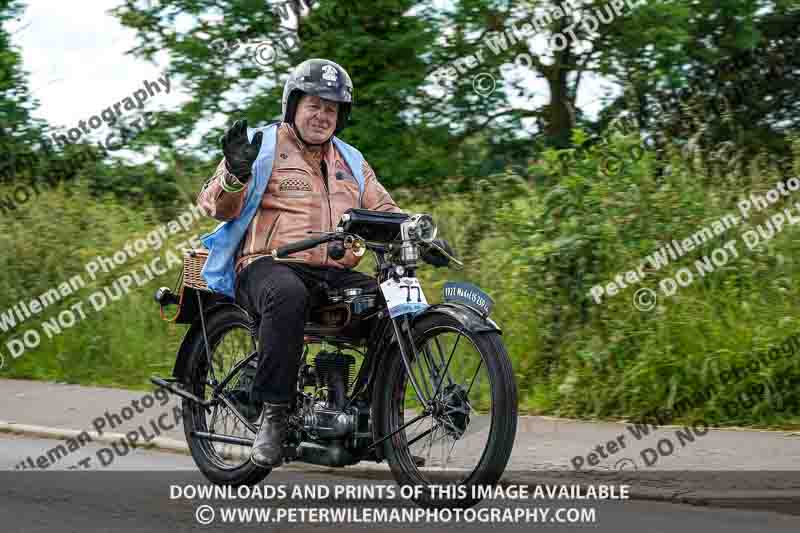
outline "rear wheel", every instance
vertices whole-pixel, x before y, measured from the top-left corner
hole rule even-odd
[[[500,478],[510,457],[516,432],[517,416],[517,391],[511,363],[501,338],[496,332],[470,333],[452,316],[433,314],[420,319],[413,331],[417,356],[411,363],[411,370],[417,382],[417,389],[412,384],[398,348],[390,355],[379,391],[379,418],[383,435],[398,432],[384,443],[384,452],[396,480],[402,485],[451,485],[449,494],[459,495],[453,499],[424,490],[422,498],[415,500],[418,504],[431,507],[444,506],[469,507],[481,500],[472,496],[472,485],[494,485]]]
[[[216,484],[237,486],[256,484],[265,478],[271,470],[258,467],[249,460],[250,447],[210,441],[193,436],[194,431],[215,433],[252,439],[256,436],[234,415],[232,410],[221,402],[213,406],[210,413],[195,402],[183,400],[185,436],[194,460],[207,479]],[[209,314],[206,319],[206,327],[213,364],[213,374],[209,368],[202,332],[194,337],[186,373],[189,392],[205,400],[210,399],[213,388],[208,382],[213,376],[221,382],[235,365],[258,349],[248,315],[236,307],[227,306]],[[225,397],[254,424],[258,415],[257,406],[249,405],[249,384],[255,369],[253,365],[244,365],[224,388]]]

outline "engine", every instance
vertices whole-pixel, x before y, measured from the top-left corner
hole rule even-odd
[[[325,392],[325,403],[328,408],[340,410],[344,407],[347,390],[350,384],[350,370],[355,361],[353,356],[339,352],[335,353],[322,351],[315,357],[314,365],[317,391]]]
[[[350,386],[350,371],[356,360],[352,355],[322,351],[315,358],[313,367],[307,367],[302,376],[304,386],[314,386],[314,395],[306,395],[302,416],[302,427],[314,440],[346,440],[355,436],[359,423],[361,409],[352,404],[345,411],[347,392]],[[362,422],[368,426],[368,414]]]
[[[300,373],[301,388],[314,386],[314,394],[301,392],[302,406],[299,412],[299,422],[305,435],[297,449],[299,455],[304,461],[325,466],[344,466],[358,462],[357,454],[353,453],[362,443],[371,441],[369,406],[365,401],[355,401],[345,408],[347,401],[347,392],[350,386],[350,372],[356,358],[348,354],[322,351],[316,356],[313,366],[304,366]]]

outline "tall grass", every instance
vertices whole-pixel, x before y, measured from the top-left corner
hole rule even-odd
[[[216,224],[212,219],[196,221],[190,230],[167,234],[167,240],[158,248],[156,242],[109,272],[96,272],[94,281],[85,266],[99,256],[111,257],[128,242],[145,237],[156,228],[172,220],[185,208],[162,211],[129,208],[110,197],[98,199],[81,186],[44,191],[13,219],[6,218],[0,244],[4,252],[0,258],[0,267],[5,272],[0,282],[0,314],[21,300],[27,302],[78,274],[87,285],[5,333],[0,331],[0,351],[5,359],[5,366],[0,372],[5,377],[27,378],[133,387],[143,387],[151,373],[171,369],[169,358],[179,344],[181,331],[162,322],[152,298],[157,286],[173,286],[181,269],[174,266],[162,275],[141,286],[133,284],[125,296],[96,312],[89,300],[90,295],[109,286],[123,275],[136,270],[144,280],[144,267],[158,255],[162,258],[159,267],[166,268],[168,251],[180,255],[176,247],[191,236],[208,231]],[[80,319],[81,311],[74,310],[75,325],[53,335],[46,334],[42,323],[51,321],[76,304],[80,304],[86,319]],[[11,339],[19,339],[27,330],[37,330],[42,342],[36,349],[28,349],[15,360],[6,345]],[[65,314],[63,323],[70,324]]]

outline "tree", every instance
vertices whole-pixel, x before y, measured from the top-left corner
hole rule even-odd
[[[797,28],[800,23],[800,12],[791,10],[786,4],[778,3],[773,10],[765,10],[766,2],[742,2],[736,9],[726,4],[699,19],[703,22],[692,28],[693,39],[704,37],[705,48],[691,52],[683,68],[685,75],[669,85],[664,84],[645,98],[651,110],[649,122],[673,137],[692,140],[702,153],[724,152],[720,156],[731,161],[750,161],[761,151],[787,161],[791,155],[791,136],[800,131],[800,44],[797,40]],[[784,168],[788,175],[791,168]]]
[[[23,5],[15,0],[0,0],[0,155],[0,182],[10,182],[19,177],[31,175],[29,162],[37,160],[32,153],[31,145],[41,137],[42,124],[32,119],[30,113],[38,103],[30,95],[19,51],[12,46],[10,34],[2,27],[6,22],[18,18],[23,12]]]
[[[426,123],[422,114],[414,112],[415,99],[426,98],[421,91],[430,66],[423,58],[431,54],[436,33],[434,23],[422,15],[410,13],[420,4],[411,0],[378,0],[368,3],[333,0],[321,0],[310,5],[297,1],[277,5],[265,4],[263,0],[233,0],[222,2],[199,0],[167,0],[146,8],[130,0],[114,11],[123,24],[137,30],[141,44],[131,52],[148,59],[165,49],[172,57],[170,76],[179,77],[192,93],[192,100],[171,116],[171,143],[187,137],[207,119],[214,125],[204,137],[201,149],[218,155],[218,138],[235,118],[248,118],[251,124],[266,123],[280,117],[280,99],[286,75],[291,67],[310,57],[327,57],[339,63],[351,74],[354,85],[353,125],[342,133],[343,138],[358,146],[387,185],[416,185],[457,171],[461,160],[447,143],[448,125]],[[174,20],[178,13],[190,17],[194,24],[183,32],[175,29]]]

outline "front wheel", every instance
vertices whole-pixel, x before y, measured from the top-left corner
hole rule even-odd
[[[473,485],[495,485],[502,475],[512,451],[517,426],[517,389],[510,360],[499,333],[493,332],[468,332],[461,323],[447,315],[433,314],[418,320],[413,332],[416,355],[408,354],[417,386],[413,385],[397,346],[389,355],[382,381],[378,386],[378,417],[383,435],[395,434],[384,443],[384,452],[395,478],[400,485],[447,485],[450,492],[440,492],[435,488],[424,489],[422,498],[414,499],[418,504],[429,507],[452,506],[469,507],[481,500],[477,492],[473,493]]]

